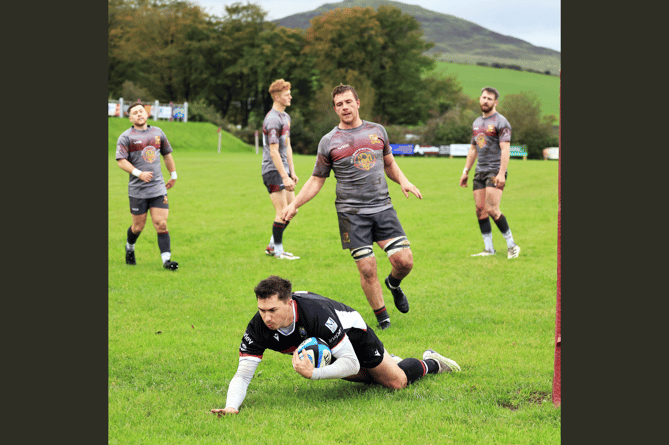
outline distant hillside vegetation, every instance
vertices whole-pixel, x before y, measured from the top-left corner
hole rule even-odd
[[[421,7],[388,0],[349,0],[336,3],[328,3],[308,12],[292,15],[272,22],[284,27],[306,29],[310,27],[310,20],[323,13],[334,9],[359,6],[377,8],[382,5],[393,6],[414,17],[422,26],[425,40],[436,44],[428,53],[437,55],[441,61],[473,64],[482,63],[518,66],[524,70],[535,70],[543,73],[547,71],[556,76],[560,69],[561,53],[548,48],[535,46],[521,39],[496,33],[474,23],[449,15],[428,10]]]

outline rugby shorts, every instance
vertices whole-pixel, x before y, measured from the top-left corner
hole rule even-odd
[[[339,226],[342,249],[353,249],[365,246],[371,246],[375,242],[381,241],[406,235],[394,209],[392,207],[388,209],[374,214],[366,214],[338,213]]]
[[[367,330],[364,331],[360,329],[352,329],[347,332],[347,335],[353,346],[356,355],[360,363],[361,368],[373,368],[377,366],[382,362],[384,353],[384,345],[373,330],[368,325]]]
[[[141,198],[129,197],[130,208],[131,214],[136,215],[141,215],[146,214],[149,208],[156,208],[169,209],[168,200],[167,194],[159,196],[150,198]]]
[[[495,171],[481,172],[476,172],[473,179],[473,191],[481,189],[488,187],[496,188],[493,182],[499,171],[500,170]],[[505,180],[508,176],[508,170],[505,174]]]
[[[262,174],[263,182],[267,189],[269,194],[273,193],[278,192],[285,189],[282,178],[277,170],[273,170]],[[288,172],[289,177],[290,176],[291,172]]]

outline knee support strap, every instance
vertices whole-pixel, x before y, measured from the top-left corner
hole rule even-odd
[[[387,254],[388,258],[401,250],[405,249],[410,247],[410,243],[406,236],[402,236],[390,240],[383,249]]]
[[[364,258],[374,256],[374,254],[372,246],[361,246],[363,247],[356,248],[351,250],[351,254],[353,258],[356,262]]]

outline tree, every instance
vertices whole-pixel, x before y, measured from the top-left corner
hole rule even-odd
[[[526,145],[528,150],[528,158],[535,159],[543,159],[543,148],[557,145],[557,137],[553,136],[552,122],[558,119],[554,116],[541,117],[541,102],[536,93],[524,91],[518,94],[507,94],[497,107],[500,114],[504,115],[512,126],[512,145]]]
[[[197,87],[193,82],[199,66],[198,54],[193,52],[193,42],[206,38],[213,24],[209,16],[198,7],[186,1],[176,0],[131,1],[109,0],[110,11],[109,20],[110,83],[113,88],[127,80],[131,80],[149,91],[161,101],[175,101],[188,100],[197,95]]]
[[[358,79],[367,79],[376,91],[372,116],[375,121],[384,123],[415,124],[428,117],[424,114],[421,74],[434,67],[434,60],[422,54],[433,45],[422,40],[420,24],[411,16],[394,7],[381,6],[376,13],[372,7],[339,8],[314,17],[308,30],[304,54],[311,56],[321,75],[321,84],[337,85],[344,82],[349,72]],[[359,85],[351,84],[357,89]]]

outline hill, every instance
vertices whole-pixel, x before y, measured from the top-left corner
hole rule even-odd
[[[493,86],[500,91],[500,106],[503,106],[505,97],[510,94],[518,94],[525,91],[530,91],[536,94],[541,104],[542,116],[552,115],[560,117],[560,81],[559,77],[528,72],[469,65],[444,62],[438,62],[434,72],[455,76],[465,95],[474,98],[478,98],[481,92],[481,88],[487,85]]]
[[[434,54],[440,60],[448,62],[475,64],[481,62],[520,66],[524,69],[531,69],[543,72],[547,71],[556,76],[560,69],[561,53],[548,48],[535,46],[523,40],[493,32],[472,22],[449,15],[428,10],[419,6],[388,0],[349,0],[336,3],[326,3],[311,11],[292,15],[272,22],[290,28],[306,29],[310,27],[310,20],[323,13],[334,9],[359,6],[377,8],[382,5],[395,6],[403,12],[412,15],[421,24],[424,34],[424,39],[436,45],[427,53]]]

